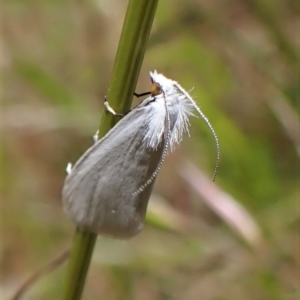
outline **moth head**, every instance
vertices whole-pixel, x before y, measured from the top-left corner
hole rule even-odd
[[[152,82],[151,87],[150,85],[150,90],[151,96],[156,96],[163,93],[163,92],[162,88],[160,84],[156,82]]]
[[[150,90],[152,96],[155,96],[164,93],[165,95],[172,94],[175,92],[175,83],[174,81],[167,78],[163,75],[159,73],[158,74],[156,70],[152,72],[150,72],[150,76],[152,84]]]

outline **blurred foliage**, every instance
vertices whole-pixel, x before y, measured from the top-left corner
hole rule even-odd
[[[141,234],[130,241],[119,241],[103,238],[98,240],[83,299],[139,299],[232,300],[236,299],[263,300],[289,300],[300,299],[300,221],[299,158],[300,152],[299,107],[300,103],[299,52],[299,18],[300,6],[298,1],[251,0],[207,1],[203,0],[169,1],[161,0],[158,9],[136,92],[146,91],[149,87],[148,71],[155,69],[180,83],[194,98],[215,128],[220,140],[222,158],[216,184],[250,213],[262,232],[261,240],[255,245],[248,244],[228,226],[226,219],[209,209],[179,176],[181,163],[186,157],[212,177],[215,155],[215,146],[211,135],[201,119],[191,119],[190,139],[186,136],[181,147],[169,156],[156,182],[154,193],[168,209],[159,217],[150,211],[147,224]],[[109,81],[127,2],[118,0],[74,1],[7,1],[2,4],[4,19],[2,23],[3,41],[0,56],[0,65],[2,70],[3,108],[1,127],[2,189],[0,217],[3,229],[1,251],[1,291],[5,300],[26,276],[70,245],[74,227],[62,212],[60,195],[67,162],[74,161],[93,143],[92,136],[98,127],[103,101]],[[28,292],[27,299],[60,299],[64,266],[44,278]],[[286,109],[275,110],[277,104]]]

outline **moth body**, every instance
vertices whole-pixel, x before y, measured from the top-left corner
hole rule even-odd
[[[66,178],[62,193],[63,209],[76,225],[102,235],[107,235],[119,238],[128,238],[134,236],[142,229],[148,202],[156,176],[164,159],[167,150],[173,150],[175,146],[181,142],[183,132],[187,131],[189,124],[188,120],[195,106],[186,95],[179,91],[175,82],[156,72],[150,72],[151,81],[158,84],[161,92],[157,91],[143,101],[126,115],[101,139],[88,149],[76,163]]]

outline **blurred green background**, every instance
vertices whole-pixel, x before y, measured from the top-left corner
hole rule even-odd
[[[154,69],[179,82],[194,98],[213,125],[220,139],[221,162],[215,185],[211,181],[215,160],[216,148],[211,134],[201,118],[191,120],[190,137],[186,135],[180,148],[169,156],[157,178],[144,229],[137,237],[129,241],[121,241],[104,238],[98,239],[82,299],[106,299],[255,300],[300,300],[300,190],[299,185],[300,125],[299,121],[300,85],[299,75],[300,19],[300,2],[293,0],[211,0],[160,0],[136,92],[148,91],[150,82],[148,72]],[[2,70],[1,165],[1,217],[2,229],[0,294],[6,300],[26,277],[71,245],[74,227],[63,213],[60,196],[68,162],[75,162],[86,149],[92,145],[92,137],[98,126],[128,1],[115,0],[69,1],[6,0],[2,5],[2,42],[0,64]],[[29,290],[24,299],[60,299],[66,269],[65,265],[47,275]]]

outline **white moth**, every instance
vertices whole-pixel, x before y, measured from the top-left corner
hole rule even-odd
[[[217,161],[214,178],[219,160],[219,143],[215,132],[208,120],[203,114],[189,94],[176,82],[154,71],[150,73],[152,84],[148,97],[126,115],[101,139],[85,152],[72,168],[68,167],[68,175],[63,186],[62,197],[64,210],[77,226],[88,229],[96,233],[121,238],[128,238],[134,236],[142,229],[148,202],[155,179],[168,152],[173,150],[181,141],[184,132],[188,132],[189,118],[195,109],[205,121],[214,135],[217,147]],[[110,112],[114,112],[106,101],[106,107]]]

